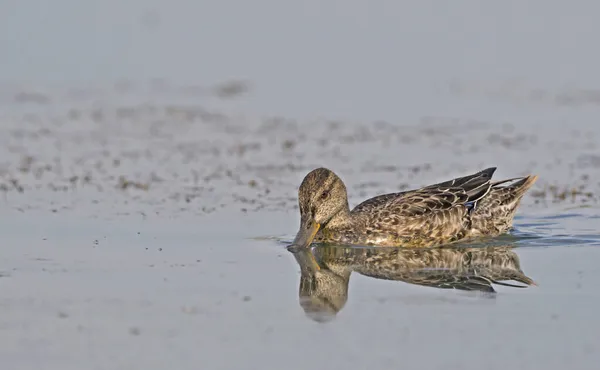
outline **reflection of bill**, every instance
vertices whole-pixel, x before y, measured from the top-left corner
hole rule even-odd
[[[347,300],[349,279],[352,272],[378,279],[395,280],[417,285],[447,289],[484,292],[490,294],[496,293],[492,284],[523,288],[536,283],[521,271],[519,259],[511,246],[503,246],[468,248],[445,248],[427,249],[319,246],[312,249],[291,247],[287,250],[293,253],[301,269],[301,277],[299,289],[300,304],[308,316],[319,322],[329,321],[343,308]],[[505,281],[519,282],[527,285],[511,284]]]

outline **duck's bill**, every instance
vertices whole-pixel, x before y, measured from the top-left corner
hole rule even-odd
[[[320,225],[313,220],[302,220],[300,228],[292,244],[292,246],[303,248],[308,247],[312,242],[315,236],[320,229]]]

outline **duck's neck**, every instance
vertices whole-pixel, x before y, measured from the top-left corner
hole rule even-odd
[[[338,213],[327,223],[326,228],[333,229],[343,227],[351,223],[351,215],[349,207],[347,202]]]

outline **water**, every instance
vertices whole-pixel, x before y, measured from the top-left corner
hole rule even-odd
[[[360,2],[310,1],[292,5],[274,1],[244,2],[176,1],[171,3],[61,0],[51,3],[6,1],[0,14],[0,221],[0,361],[8,369],[242,369],[370,368],[453,369],[593,369],[600,360],[598,310],[600,187],[597,51],[595,46],[597,4],[578,7],[556,1],[535,4],[510,1],[482,6],[479,2],[459,1],[448,7],[434,2]],[[318,166],[331,167],[347,185],[351,206],[377,194],[404,190],[497,166],[496,179],[537,173],[539,180],[524,198],[511,234],[469,246],[485,253],[503,249],[538,286],[516,287],[487,283],[494,269],[477,265],[374,270],[360,263],[361,248],[312,249],[323,271],[335,271],[348,279],[332,278],[335,294],[324,300],[301,290],[302,273],[310,272],[312,258],[286,250],[298,226],[297,189],[305,173]],[[354,258],[350,268],[333,257],[343,255]]]
[[[305,313],[299,297],[300,268],[292,254],[277,240],[254,240],[253,235],[277,233],[293,222],[294,214],[238,215],[235,226],[224,233],[221,226],[232,219],[216,215],[201,219],[135,218],[99,222],[85,221],[69,216],[24,213],[2,219],[3,251],[1,355],[15,370],[50,365],[59,368],[124,368],[135,367],[164,368],[175,362],[188,369],[204,363],[207,368],[270,367],[304,368],[315,362],[324,367],[363,368],[368,365],[389,368],[402,364],[425,368],[502,368],[508,366],[523,368],[593,367],[599,357],[596,350],[598,293],[598,248],[582,243],[571,244],[559,238],[541,245],[539,238],[515,241],[512,245],[524,272],[540,286],[521,289],[495,285],[495,297],[372,278],[355,272],[350,276],[347,302],[333,319],[321,320]],[[18,231],[15,225],[29,225],[27,232]],[[579,217],[580,224],[585,224],[587,218]],[[565,230],[574,240],[573,230]]]

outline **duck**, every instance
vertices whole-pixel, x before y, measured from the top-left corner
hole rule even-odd
[[[412,190],[380,195],[362,202],[350,211],[346,186],[339,176],[327,168],[321,167],[309,172],[304,178],[298,190],[298,201],[300,213],[300,226],[292,243],[295,247],[308,247],[313,243],[330,243],[348,245],[424,248],[441,246],[482,237],[492,237],[508,232],[512,227],[514,217],[522,198],[538,179],[537,174],[491,182],[497,167],[491,167],[472,174]]]
[[[521,267],[519,256],[515,253],[510,243],[484,247],[402,248],[384,248],[349,246],[321,245],[311,248],[288,247],[288,251],[293,254],[300,268],[299,303],[309,318],[319,322],[325,322],[334,318],[347,303],[350,277],[353,272],[370,278],[381,280],[396,281],[424,287],[476,292],[492,297],[497,293],[493,285],[498,285],[519,288],[538,285],[535,281],[524,273]],[[521,283],[515,285],[509,281]]]

